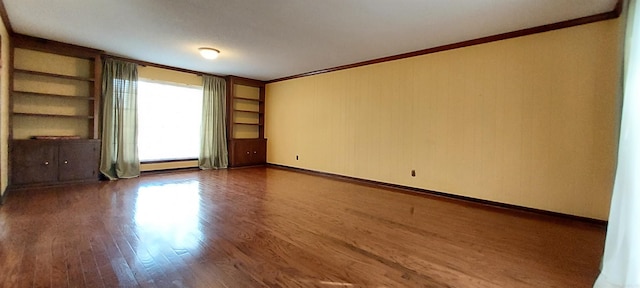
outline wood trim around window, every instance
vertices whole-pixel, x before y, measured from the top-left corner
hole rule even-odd
[[[217,77],[224,78],[228,76],[224,76],[210,73],[206,73],[198,71],[187,69],[170,66],[161,64],[139,60],[107,54],[103,54],[102,58],[110,58],[127,62],[133,63],[144,67],[146,66],[164,69],[169,70],[197,75],[198,76],[209,75]]]

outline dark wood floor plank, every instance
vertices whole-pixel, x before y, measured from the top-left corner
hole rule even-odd
[[[260,286],[277,287],[301,287],[308,286],[299,282],[299,271],[294,267],[287,267],[284,269],[274,262],[278,259],[264,258],[263,256],[249,255],[246,250],[242,248],[241,240],[224,237],[217,237],[213,243],[206,243],[205,246],[209,253],[203,263],[212,261],[217,266],[222,267],[223,274],[217,276],[221,277],[224,284],[230,287],[236,287],[239,285],[236,280],[238,276],[242,279]],[[226,221],[225,225],[232,224],[232,226],[238,228],[232,221]],[[265,249],[269,247],[263,247],[260,249]],[[269,259],[269,261],[264,261],[265,259]],[[244,239],[247,239],[245,235]]]
[[[137,283],[128,265],[119,250],[111,241],[110,235],[97,235],[91,239],[92,249],[96,255],[96,261],[106,286],[111,287],[119,286],[122,287],[133,287],[137,285]]]
[[[132,230],[132,229],[128,224],[122,227],[122,232],[125,238],[130,244],[134,251],[137,259],[146,272],[153,281],[156,287],[169,287],[171,282],[163,268],[157,265],[147,249],[145,243],[140,241]]]
[[[91,184],[13,191],[0,213],[0,287],[372,287],[590,287],[598,273],[605,232],[600,226],[574,220],[486,206],[464,201],[421,195],[272,168],[183,172],[147,175],[137,178]]]
[[[85,284],[89,287],[104,287],[104,283],[98,266],[92,249],[91,248],[91,244],[89,238],[82,236],[78,242],[78,247],[82,268],[84,279]]]
[[[321,227],[317,223],[322,222],[322,218],[318,215],[312,215],[319,220],[313,225],[314,221],[296,220],[308,228],[310,233],[314,235],[322,235],[323,240],[330,246],[337,246],[352,252],[360,259],[365,258],[373,260],[385,270],[394,270],[404,277],[413,279],[420,278],[432,287],[445,287],[449,284],[456,286],[455,280],[468,281],[473,280],[475,287],[485,287],[490,286],[477,279],[467,279],[467,275],[457,275],[458,270],[438,262],[439,259],[427,254],[428,259],[437,260],[428,263],[428,267],[423,266],[416,256],[421,252],[417,250],[398,246],[395,239],[403,239],[402,243],[406,243],[402,237],[406,235],[399,235],[395,237],[385,237],[389,235],[376,235],[367,231],[358,231],[358,227],[339,227],[342,225],[336,225]],[[286,230],[281,223],[277,225],[280,231]],[[430,243],[418,243],[427,247]],[[395,281],[402,281],[397,277]],[[456,255],[446,255],[450,257]]]
[[[432,285],[450,284],[455,287],[463,283],[472,283],[477,287],[487,287],[493,285],[487,280],[492,278],[491,271],[484,269],[475,273],[473,268],[485,263],[479,261],[483,258],[470,251],[465,254],[447,239],[435,239],[413,234],[404,230],[378,225],[365,221],[360,221],[359,217],[351,217],[350,221],[344,221],[339,225],[335,224],[324,226],[320,225],[310,226],[314,222],[329,222],[326,215],[319,214],[311,214],[316,220],[307,222],[307,227],[316,227],[321,228],[313,232],[326,236],[336,242],[371,258],[388,260],[384,263],[391,268],[395,268],[417,277],[423,278],[427,281],[432,281]],[[460,257],[475,257],[476,261],[460,261]],[[410,247],[422,247],[418,250]],[[437,241],[441,245],[433,245]],[[395,241],[402,238],[402,242]],[[418,271],[427,271],[422,274]]]
[[[78,237],[73,237],[64,242],[64,248],[65,265],[68,279],[68,283],[69,287],[86,287],[84,280],[84,276],[82,268],[82,264],[79,251],[78,250],[79,242]]]
[[[180,287],[184,286],[185,281],[180,273],[175,269],[178,268],[169,261],[167,259],[163,253],[164,247],[169,248],[163,245],[153,245],[153,243],[150,243],[144,246],[149,247],[145,250],[138,250],[138,253],[142,253],[144,259],[152,261],[154,267],[159,267],[163,271],[166,276],[168,283],[174,286]],[[132,230],[131,233],[136,235],[140,240],[139,234]]]
[[[406,269],[394,269],[394,267],[390,267],[380,259],[375,257],[363,257],[363,252],[344,242],[330,237],[320,237],[315,233],[304,227],[292,222],[285,218],[282,218],[279,225],[273,225],[279,229],[271,231],[281,238],[286,239],[301,249],[312,253],[315,261],[310,260],[312,263],[316,261],[343,270],[333,275],[345,275],[352,285],[375,286],[379,285],[389,287],[416,287],[420,286],[421,281],[416,281],[415,277],[411,277],[411,272],[407,273]],[[385,279],[376,279],[372,283],[370,275],[385,275]],[[438,283],[431,281],[429,287],[437,287]],[[349,267],[349,269],[344,269],[344,267]]]
[[[66,264],[66,260],[64,242],[60,237],[55,237],[52,239],[51,250],[51,259],[52,263],[51,272],[51,287],[65,287],[69,286],[68,276],[68,272]]]
[[[192,281],[195,287],[219,287],[224,288],[239,287],[243,286],[229,286],[224,284],[222,278],[218,272],[219,268],[215,266],[211,267],[207,264],[200,262],[195,262],[189,263],[189,268],[191,272],[195,277]]]
[[[138,286],[137,281],[134,276],[131,268],[127,262],[119,247],[113,239],[111,233],[107,233],[107,235],[103,235],[100,239],[104,246],[107,254],[110,260],[111,265],[120,286],[129,287],[133,287]]]
[[[366,223],[352,217],[347,221],[335,221],[335,215],[340,211],[333,211],[333,207],[324,206],[323,213],[317,213],[309,207],[296,207],[297,203],[289,202],[287,203],[277,203],[272,208],[278,207],[278,214],[287,214],[292,210],[307,210],[308,214],[295,220],[296,222],[304,221],[305,227],[313,227],[313,233],[320,235],[329,235],[331,239],[335,242],[373,258],[391,259],[390,264],[405,271],[426,270],[425,267],[409,267],[408,263],[401,264],[406,259],[410,259],[416,251],[404,249],[405,241],[399,242],[403,244],[395,248],[396,243],[395,239],[409,239],[413,236],[407,234],[400,230],[394,231],[392,235],[388,235],[384,232],[390,227],[384,227],[380,230],[370,231],[369,226],[374,227],[379,226],[379,223]],[[437,285],[434,279],[425,275],[420,275],[414,272],[418,276],[423,276],[432,281],[431,285]],[[379,256],[369,251],[376,251],[385,252],[388,254]],[[431,265],[428,270],[432,271],[437,270],[433,265],[438,263],[430,263]],[[417,246],[429,243],[412,243],[412,248]],[[458,275],[458,277],[449,277],[455,279],[464,279],[465,275]],[[436,250],[434,251],[427,251],[427,257],[429,253],[441,253]],[[362,239],[358,241],[347,241],[347,239]],[[374,245],[371,247],[361,247],[364,245]],[[266,226],[273,226],[281,228],[275,224]],[[444,256],[451,257],[457,255],[446,255]],[[450,269],[444,269],[448,271],[457,271]],[[325,217],[334,217],[325,219]],[[328,223],[324,226],[322,223]]]
[[[0,257],[0,267],[3,267],[2,273],[0,273],[0,284],[4,283],[4,286],[9,287],[18,287],[20,272],[21,267],[20,266],[22,258],[24,254],[24,247],[9,246],[2,243],[0,246],[2,247],[0,253],[3,257]]]
[[[34,278],[33,287],[51,287],[51,268],[53,265],[53,259],[51,259],[52,253],[52,247],[51,239],[47,237],[39,237],[35,244],[35,251],[36,257]],[[39,228],[43,229],[44,227]]]
[[[122,233],[120,228],[110,229],[110,234],[112,238],[126,262],[130,270],[130,272],[134,277],[139,287],[156,287],[153,279],[147,272],[144,266],[142,265],[130,244]]]
[[[31,287],[34,285],[35,277],[36,253],[36,249],[32,243],[25,243],[26,246],[23,252],[23,255],[20,261],[20,271],[18,277],[17,283],[18,283],[17,287]]]

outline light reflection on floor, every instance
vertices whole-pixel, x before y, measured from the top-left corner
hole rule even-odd
[[[152,186],[139,187],[136,202],[135,218],[136,230],[141,242],[138,248],[142,249],[146,248],[151,255],[157,255],[161,253],[160,248],[169,245],[175,250],[191,250],[198,246],[198,242],[203,236],[200,227],[200,190],[198,181],[192,180],[179,183],[175,183]]]

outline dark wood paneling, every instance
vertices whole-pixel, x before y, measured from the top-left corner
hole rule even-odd
[[[622,13],[623,12],[625,3],[627,3],[627,6],[629,1],[619,0],[618,0],[615,7],[616,8],[612,11],[616,14],[616,17],[619,17]]]
[[[231,80],[232,84],[236,84],[245,86],[258,87],[263,87],[265,86],[265,82],[263,81],[247,78],[235,76],[229,76],[227,77]]]
[[[275,79],[267,81],[267,83],[272,83],[320,74],[380,63],[418,56],[456,49],[476,45],[514,38],[566,28],[595,22],[612,19],[619,17],[621,13],[622,9],[623,0],[618,0],[614,10],[608,12],[550,24],[489,36],[475,39],[411,52],[385,57],[345,65],[308,72],[290,76]]]
[[[266,164],[266,139],[264,139],[265,86],[265,82],[253,79],[234,76],[229,76],[226,78],[227,84],[227,113],[226,117],[229,155],[229,167],[235,167],[261,165]],[[258,129],[258,134],[256,139],[233,139],[235,123],[234,122],[234,113],[238,112],[243,113],[242,110],[234,110],[234,101],[246,101],[241,99],[246,99],[241,97],[237,97],[235,93],[235,85],[254,87],[259,88],[259,99],[249,99],[249,101],[256,101],[259,106],[257,113],[257,124],[252,123],[248,125],[257,125]]]
[[[6,200],[8,197],[10,190],[8,189],[6,189],[2,195],[0,197],[0,206],[4,204],[6,201]]]
[[[100,150],[100,140],[93,140],[91,141],[70,142],[59,146],[59,159],[58,163],[59,169],[59,174],[58,178],[61,182],[94,179],[98,179]]]
[[[591,287],[598,274],[604,246],[605,230],[601,227],[578,221],[499,208],[456,200],[402,193],[398,190],[351,183],[285,170],[260,167],[245,169],[229,169],[150,175],[137,178],[63,187],[25,190],[12,194],[0,211],[1,226],[0,241],[0,287],[372,287]]]
[[[53,145],[49,142],[44,143],[36,141],[15,141],[10,152],[12,165],[11,183],[15,185],[49,183],[56,182],[58,173],[57,160],[58,160],[57,145]]]
[[[58,184],[81,181],[98,181],[98,168],[100,153],[100,140],[94,139],[81,139],[77,140],[12,140],[10,153],[12,170],[10,188],[23,188],[32,185]]]
[[[230,165],[232,167],[244,166],[251,165],[252,161],[251,162],[252,156],[252,145],[248,145],[253,143],[245,141],[240,141],[232,140],[231,158]]]
[[[258,165],[266,164],[266,147],[267,143],[266,139],[234,139],[229,142],[230,151],[229,152],[230,157],[229,166],[232,167],[236,167]]]
[[[85,59],[94,60],[96,56],[105,52],[95,49],[64,43],[46,39],[29,36],[21,34],[14,34],[11,39],[15,48],[23,48],[45,52],[52,53],[74,57],[84,58]]]
[[[97,139],[101,138],[101,129],[102,120],[100,108],[101,108],[102,86],[102,60],[100,55],[96,55],[93,60],[94,75],[95,83],[91,96],[93,97],[94,104],[92,108],[93,112],[92,114],[96,117],[97,121],[91,121],[89,124],[89,135],[92,135],[92,139]]]

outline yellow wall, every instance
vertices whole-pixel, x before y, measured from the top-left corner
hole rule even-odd
[[[5,193],[8,183],[8,136],[9,126],[8,122],[9,91],[9,61],[10,57],[9,48],[10,39],[4,23],[0,20],[0,35],[2,43],[1,51],[0,94],[0,196]]]
[[[191,85],[195,85],[202,86],[202,77],[195,74],[188,73],[171,70],[149,66],[138,66],[138,77],[141,78],[159,81],[170,82]]]
[[[620,20],[610,20],[570,28],[394,61],[268,84],[266,88],[266,136],[268,140],[268,162],[277,164],[438,191],[459,195],[598,219],[607,219],[613,178],[619,116],[618,103]],[[412,169],[416,169],[416,178],[409,175]]]

